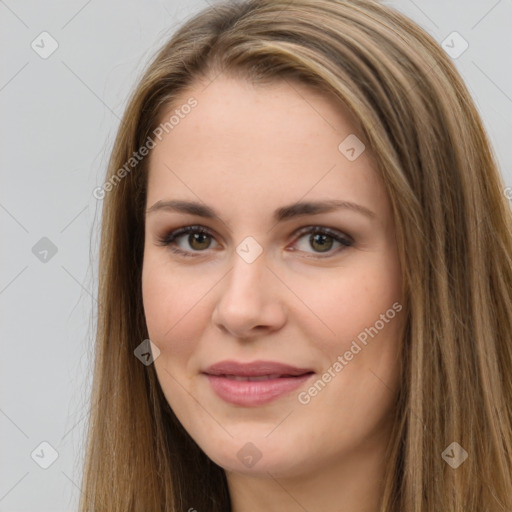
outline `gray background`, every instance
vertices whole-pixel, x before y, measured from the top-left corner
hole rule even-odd
[[[94,316],[97,251],[101,202],[92,197],[93,188],[102,184],[109,152],[128,95],[152,54],[184,19],[206,5],[205,1],[112,0],[108,2],[76,0],[65,2],[0,0],[1,65],[0,69],[1,147],[0,225],[2,234],[0,276],[1,347],[0,370],[0,511],[20,512],[77,510],[82,460],[82,445],[87,416]],[[512,0],[399,1],[386,1],[422,25],[440,43],[455,30],[470,44],[468,50],[454,60],[469,87],[485,123],[499,161],[506,186],[512,186],[512,103],[511,38]],[[58,44],[57,50],[45,60],[31,46],[34,40],[46,52],[51,46],[48,38],[42,46],[40,34],[46,30]],[[51,462],[51,449],[41,443],[46,441],[59,453],[56,461],[45,470],[39,465]]]

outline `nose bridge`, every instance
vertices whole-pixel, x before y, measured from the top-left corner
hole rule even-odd
[[[262,254],[252,261],[244,259],[238,252],[233,255],[232,271],[227,276],[228,285],[224,293],[232,295],[234,298],[245,299],[251,297],[255,298],[262,290],[257,288],[261,287],[265,279],[264,274],[267,270],[265,266],[266,264],[266,259],[264,254]]]
[[[270,289],[268,280],[272,274],[266,267],[268,262],[263,252],[253,260],[245,259],[243,254],[233,254],[232,267],[221,290],[213,315],[213,321],[227,331],[239,337],[249,336],[253,327],[264,328],[273,330],[282,325],[285,320],[285,315],[276,293]]]

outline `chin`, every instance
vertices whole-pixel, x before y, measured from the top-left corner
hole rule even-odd
[[[277,436],[273,439],[265,438],[267,432],[259,437],[253,436],[242,436],[225,441],[221,444],[208,440],[207,445],[201,447],[208,457],[215,463],[227,471],[269,478],[269,473],[274,477],[290,477],[299,475],[306,462],[303,458],[304,454],[297,450],[297,443],[283,443],[283,438]]]

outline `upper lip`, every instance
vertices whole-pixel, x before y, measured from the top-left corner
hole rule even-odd
[[[278,362],[261,360],[244,363],[230,360],[221,361],[210,366],[203,372],[210,375],[227,375],[251,377],[271,375],[288,376],[297,376],[313,372],[313,370],[306,368],[295,367],[290,365]]]

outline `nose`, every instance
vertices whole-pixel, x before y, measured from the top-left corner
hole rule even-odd
[[[286,323],[286,310],[281,299],[283,291],[278,288],[283,285],[267,267],[264,253],[251,263],[247,262],[235,253],[233,257],[233,267],[222,282],[222,286],[217,287],[219,297],[212,315],[212,322],[222,330],[238,338],[248,338],[277,331]]]

